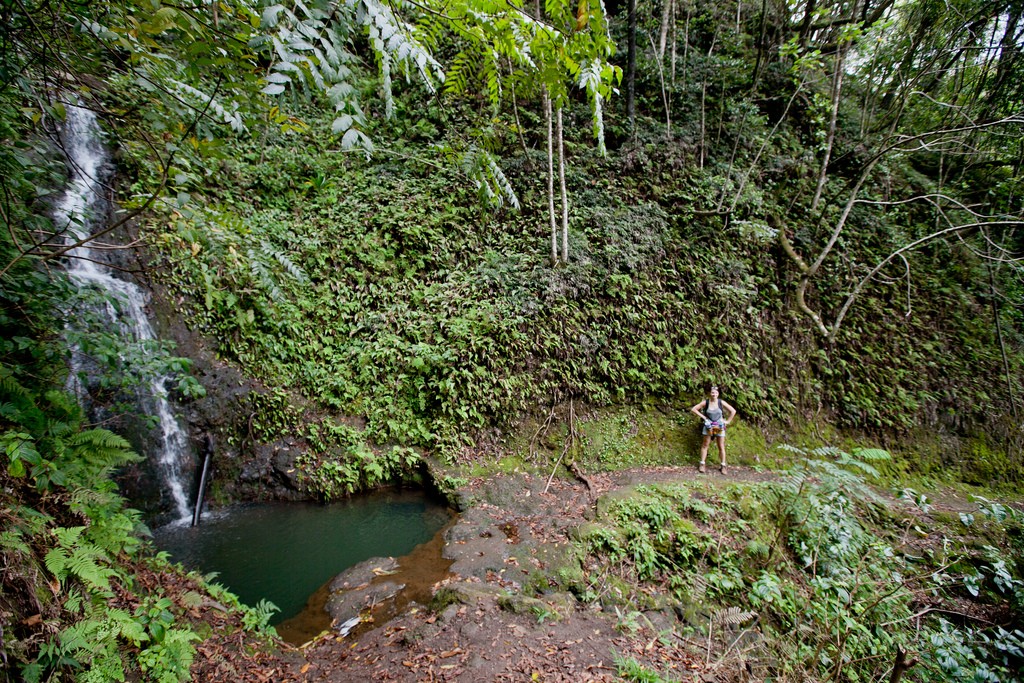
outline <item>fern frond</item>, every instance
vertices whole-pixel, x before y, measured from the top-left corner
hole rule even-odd
[[[214,97],[203,92],[192,86],[170,78],[169,83],[177,90],[177,94],[184,100],[191,102],[198,111],[210,111],[214,113],[221,123],[227,124],[233,130],[238,133],[244,132],[246,127],[236,104],[227,107]]]
[[[886,461],[891,460],[892,456],[887,450],[874,448],[856,448],[851,452],[854,457],[869,461]]]
[[[92,429],[79,432],[67,440],[70,446],[91,446],[99,449],[110,450],[120,450],[131,451],[131,444],[126,440],[118,435],[106,429]]]
[[[598,143],[598,151],[602,156],[606,154],[602,104],[605,96],[606,88],[603,76],[605,66],[599,58],[580,69],[579,85],[588,93],[591,100],[591,105],[594,136]]]
[[[414,28],[397,17],[391,7],[376,0],[361,0],[357,8],[355,19],[358,24],[363,27],[381,66],[382,72],[390,86],[390,74],[385,74],[384,69],[390,70],[392,61],[402,69],[408,78],[413,71],[418,73],[420,82],[432,93],[436,90],[435,82],[443,82],[445,77],[443,69],[427,48],[417,40]],[[385,97],[390,97],[390,93],[386,92]]]
[[[287,272],[300,284],[304,284],[308,281],[308,277],[303,269],[293,262],[286,253],[273,248],[269,243],[263,242],[264,251],[272,256],[282,267]]]
[[[24,539],[23,534],[16,530],[9,530],[0,533],[0,552],[9,553],[14,553],[20,555],[27,556],[31,554],[31,547]]]
[[[701,601],[706,597],[709,584],[701,575],[695,575],[690,578],[690,594],[693,599],[697,601]]]
[[[460,51],[453,60],[448,72],[444,85],[444,91],[449,94],[460,95],[466,92],[468,80],[473,68],[473,61],[470,55],[465,51]]]
[[[279,288],[275,279],[263,259],[262,255],[254,249],[251,248],[247,250],[247,254],[249,261],[250,272],[255,282],[267,292],[272,301],[277,302],[283,301],[285,297]]]
[[[10,369],[0,364],[0,392],[12,398],[16,397],[25,401],[30,400],[30,393],[12,374]]]
[[[747,611],[735,606],[731,607],[722,609],[715,612],[712,617],[713,621],[721,625],[728,626],[733,626],[741,624],[750,620],[757,616],[757,612]]]
[[[495,114],[499,111],[501,102],[502,93],[500,69],[497,53],[492,50],[488,52],[486,59],[483,65],[483,76],[489,101]]]

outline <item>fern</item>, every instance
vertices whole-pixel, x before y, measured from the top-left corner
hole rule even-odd
[[[502,95],[501,79],[498,55],[495,50],[488,50],[485,55],[482,65],[483,77],[487,95],[495,115],[499,112]]]
[[[260,243],[263,254],[271,256],[298,284],[303,285],[307,283],[308,277],[305,272],[298,265],[293,262],[287,254],[277,249],[268,240],[262,240]]]
[[[707,581],[703,576],[695,575],[690,580],[690,595],[695,601],[700,602],[705,599],[709,586]]]
[[[580,69],[578,85],[585,89],[591,99],[591,105],[594,136],[598,143],[598,151],[602,156],[607,153],[605,141],[603,118],[603,102],[610,92],[607,81],[610,77],[607,71],[610,67],[599,59],[595,59]]]
[[[30,392],[14,377],[11,369],[4,364],[0,364],[0,392],[13,399],[19,399],[19,404],[24,405],[30,402],[31,398]]]
[[[108,566],[102,566],[108,564],[110,559],[102,548],[81,541],[85,526],[67,528],[58,528],[53,531],[59,545],[48,552],[43,559],[47,568],[63,586],[71,577],[80,580],[88,590],[105,594],[109,593],[109,580],[116,572]]]
[[[0,534],[0,552],[17,554],[26,557],[30,556],[32,551],[30,546],[26,541],[20,530],[15,529],[5,531]]]
[[[712,620],[722,626],[735,626],[746,622],[758,616],[756,612],[748,611],[742,609],[736,606],[733,606],[716,611],[712,616]]]
[[[396,68],[405,74],[407,81],[414,72],[422,84],[432,93],[444,78],[443,69],[424,44],[417,39],[417,27],[402,21],[388,5],[374,0],[346,0],[336,3],[331,2],[276,4],[266,8],[261,16],[261,25],[269,33],[250,42],[251,47],[273,53],[274,61],[267,75],[263,93],[271,96],[280,95],[290,88],[314,89],[326,95],[334,106],[337,114],[331,131],[342,136],[342,149],[362,148],[369,155],[373,145],[362,130],[366,120],[356,98],[356,89],[349,83],[352,74],[347,64],[357,60],[345,47],[353,39],[355,29],[363,29],[376,57],[381,77],[386,117],[392,118],[394,110],[392,75]]]
[[[453,60],[448,72],[444,85],[444,91],[449,94],[459,95],[464,94],[467,90],[467,86],[474,63],[474,57],[464,50],[459,52]]]

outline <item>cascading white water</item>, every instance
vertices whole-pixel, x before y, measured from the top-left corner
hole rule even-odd
[[[74,244],[90,234],[105,216],[103,193],[104,181],[109,174],[109,162],[100,127],[93,112],[75,105],[68,105],[66,119],[61,131],[61,136],[70,169],[70,182],[53,213],[55,227],[58,232],[64,230],[66,245]],[[67,252],[68,259],[67,272],[72,281],[81,289],[95,287],[108,295],[104,312],[111,325],[128,340],[144,343],[155,340],[154,331],[145,313],[146,298],[144,292],[134,283],[115,277],[112,270],[103,263],[100,255],[86,243]],[[140,387],[138,397],[143,414],[157,417],[161,438],[157,455],[158,468],[174,504],[177,523],[190,521],[191,515],[180,464],[189,452],[188,437],[175,416],[167,397],[166,376],[151,378],[149,385]],[[71,384],[80,395],[85,390],[76,383],[81,361],[72,360]]]

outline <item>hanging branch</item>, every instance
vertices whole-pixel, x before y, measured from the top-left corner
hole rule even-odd
[[[955,127],[929,131],[913,136],[898,136],[894,135],[895,121],[888,135],[889,142],[878,149],[867,162],[851,189],[845,205],[833,228],[828,240],[812,263],[808,264],[797,252],[785,233],[784,228],[779,230],[778,238],[784,251],[797,266],[801,275],[796,291],[796,304],[799,310],[811,319],[820,333],[831,342],[849,306],[868,280],[887,262],[901,253],[941,235],[989,225],[1007,224],[1024,225],[1024,221],[997,221],[989,223],[980,222],[948,228],[901,248],[885,259],[855,290],[847,300],[830,329],[817,312],[810,308],[806,300],[807,289],[823,263],[831,253],[846,226],[854,206],[859,203],[869,203],[859,199],[860,190],[864,187],[877,164],[891,152],[935,151],[937,146],[943,145],[958,134],[973,132],[1009,124],[1024,124],[1024,117],[1015,114],[996,120]],[[916,197],[906,201],[923,199]]]
[[[1015,422],[1018,422],[1018,414],[1013,390],[1012,377],[1005,343],[1002,332],[998,304],[997,292],[992,261],[987,259],[986,261],[994,325],[996,330],[1004,367],[1008,396]],[[988,240],[986,252],[991,254],[992,243]]]
[[[573,400],[574,399],[570,398],[570,409],[567,434],[564,442],[562,451],[556,461],[553,469],[545,487],[542,493],[547,493],[559,466],[566,455],[575,442],[575,416]]]
[[[170,153],[162,165],[160,182],[155,190],[151,192],[144,203],[121,218],[97,232],[86,236],[53,251],[41,251],[46,241],[34,244],[30,249],[21,251],[0,270],[0,278],[4,277],[15,265],[25,258],[38,255],[43,263],[60,257],[67,253],[92,242],[114,231],[148,211],[167,185],[171,165],[178,150],[176,150]],[[200,121],[205,118],[210,109],[215,106],[216,96],[225,77],[225,73],[220,73],[209,97],[202,108],[198,109],[179,97],[174,98],[181,103],[196,111],[196,115],[180,137],[178,147],[193,134]],[[145,143],[149,145],[155,156],[159,159],[159,154],[147,138]]]
[[[537,458],[536,442],[541,435],[546,433],[554,418],[555,412],[554,401],[546,419],[537,430],[530,441],[530,454],[531,458],[535,463]]]

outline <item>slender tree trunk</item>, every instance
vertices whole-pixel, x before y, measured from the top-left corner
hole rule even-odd
[[[701,90],[700,113],[700,125],[699,148],[699,168],[704,169],[706,133],[705,103],[706,97],[706,83],[702,83]]]
[[[514,117],[515,121],[519,140],[524,154],[524,158],[529,163],[528,151],[523,132],[523,127],[520,120],[518,109],[513,68],[510,58],[507,64],[509,68],[509,79]]]
[[[670,103],[665,78],[663,60],[658,59],[658,72],[661,91],[665,113],[666,129],[666,139],[672,140],[671,123],[671,116]],[[652,49],[656,49],[652,38],[648,35]]]
[[[627,116],[631,130],[635,129],[635,90],[636,68],[636,0],[629,0],[628,5],[627,63]]]
[[[721,85],[719,114],[715,138],[716,147],[721,141],[724,125],[726,94],[726,84],[724,76]]]
[[[558,240],[554,200],[554,161],[552,115],[552,105],[550,97],[545,88],[543,95],[543,101],[547,134],[547,152],[548,170],[547,179],[548,209],[551,234],[551,261],[553,267],[558,264]]]
[[[761,11],[758,30],[757,49],[755,62],[751,78],[751,92],[755,92],[759,81],[761,71],[761,67],[764,57],[767,27],[768,0],[762,0]]]
[[[684,30],[683,53],[682,59],[683,65],[681,80],[685,83],[687,82],[688,64],[689,40],[689,29],[691,14],[688,6],[684,23]]]
[[[672,35],[671,66],[671,82],[673,91],[676,83],[677,51],[678,40],[677,31],[677,15],[675,2],[673,0],[672,27],[671,31]],[[685,53],[685,46],[684,48],[684,55]]]
[[[811,206],[812,213],[817,210],[827,177],[828,167],[835,137],[840,96],[843,80],[845,56],[848,43],[844,43],[838,50],[835,57],[835,63],[830,118],[825,149],[816,189]]]
[[[699,141],[700,149],[699,155],[700,168],[703,169],[706,156],[707,137],[707,122],[706,105],[707,83],[707,67],[701,77],[700,125],[700,137]],[[714,34],[706,56],[709,62],[718,38],[717,28]]]
[[[658,47],[657,52],[659,60],[664,61],[671,20],[674,13],[674,0],[663,0],[662,14]]]
[[[568,235],[568,204],[565,177],[565,166],[563,132],[563,110],[560,106],[557,110],[557,130],[559,173],[560,193],[562,208],[562,259],[563,263],[567,263],[569,258]]]

